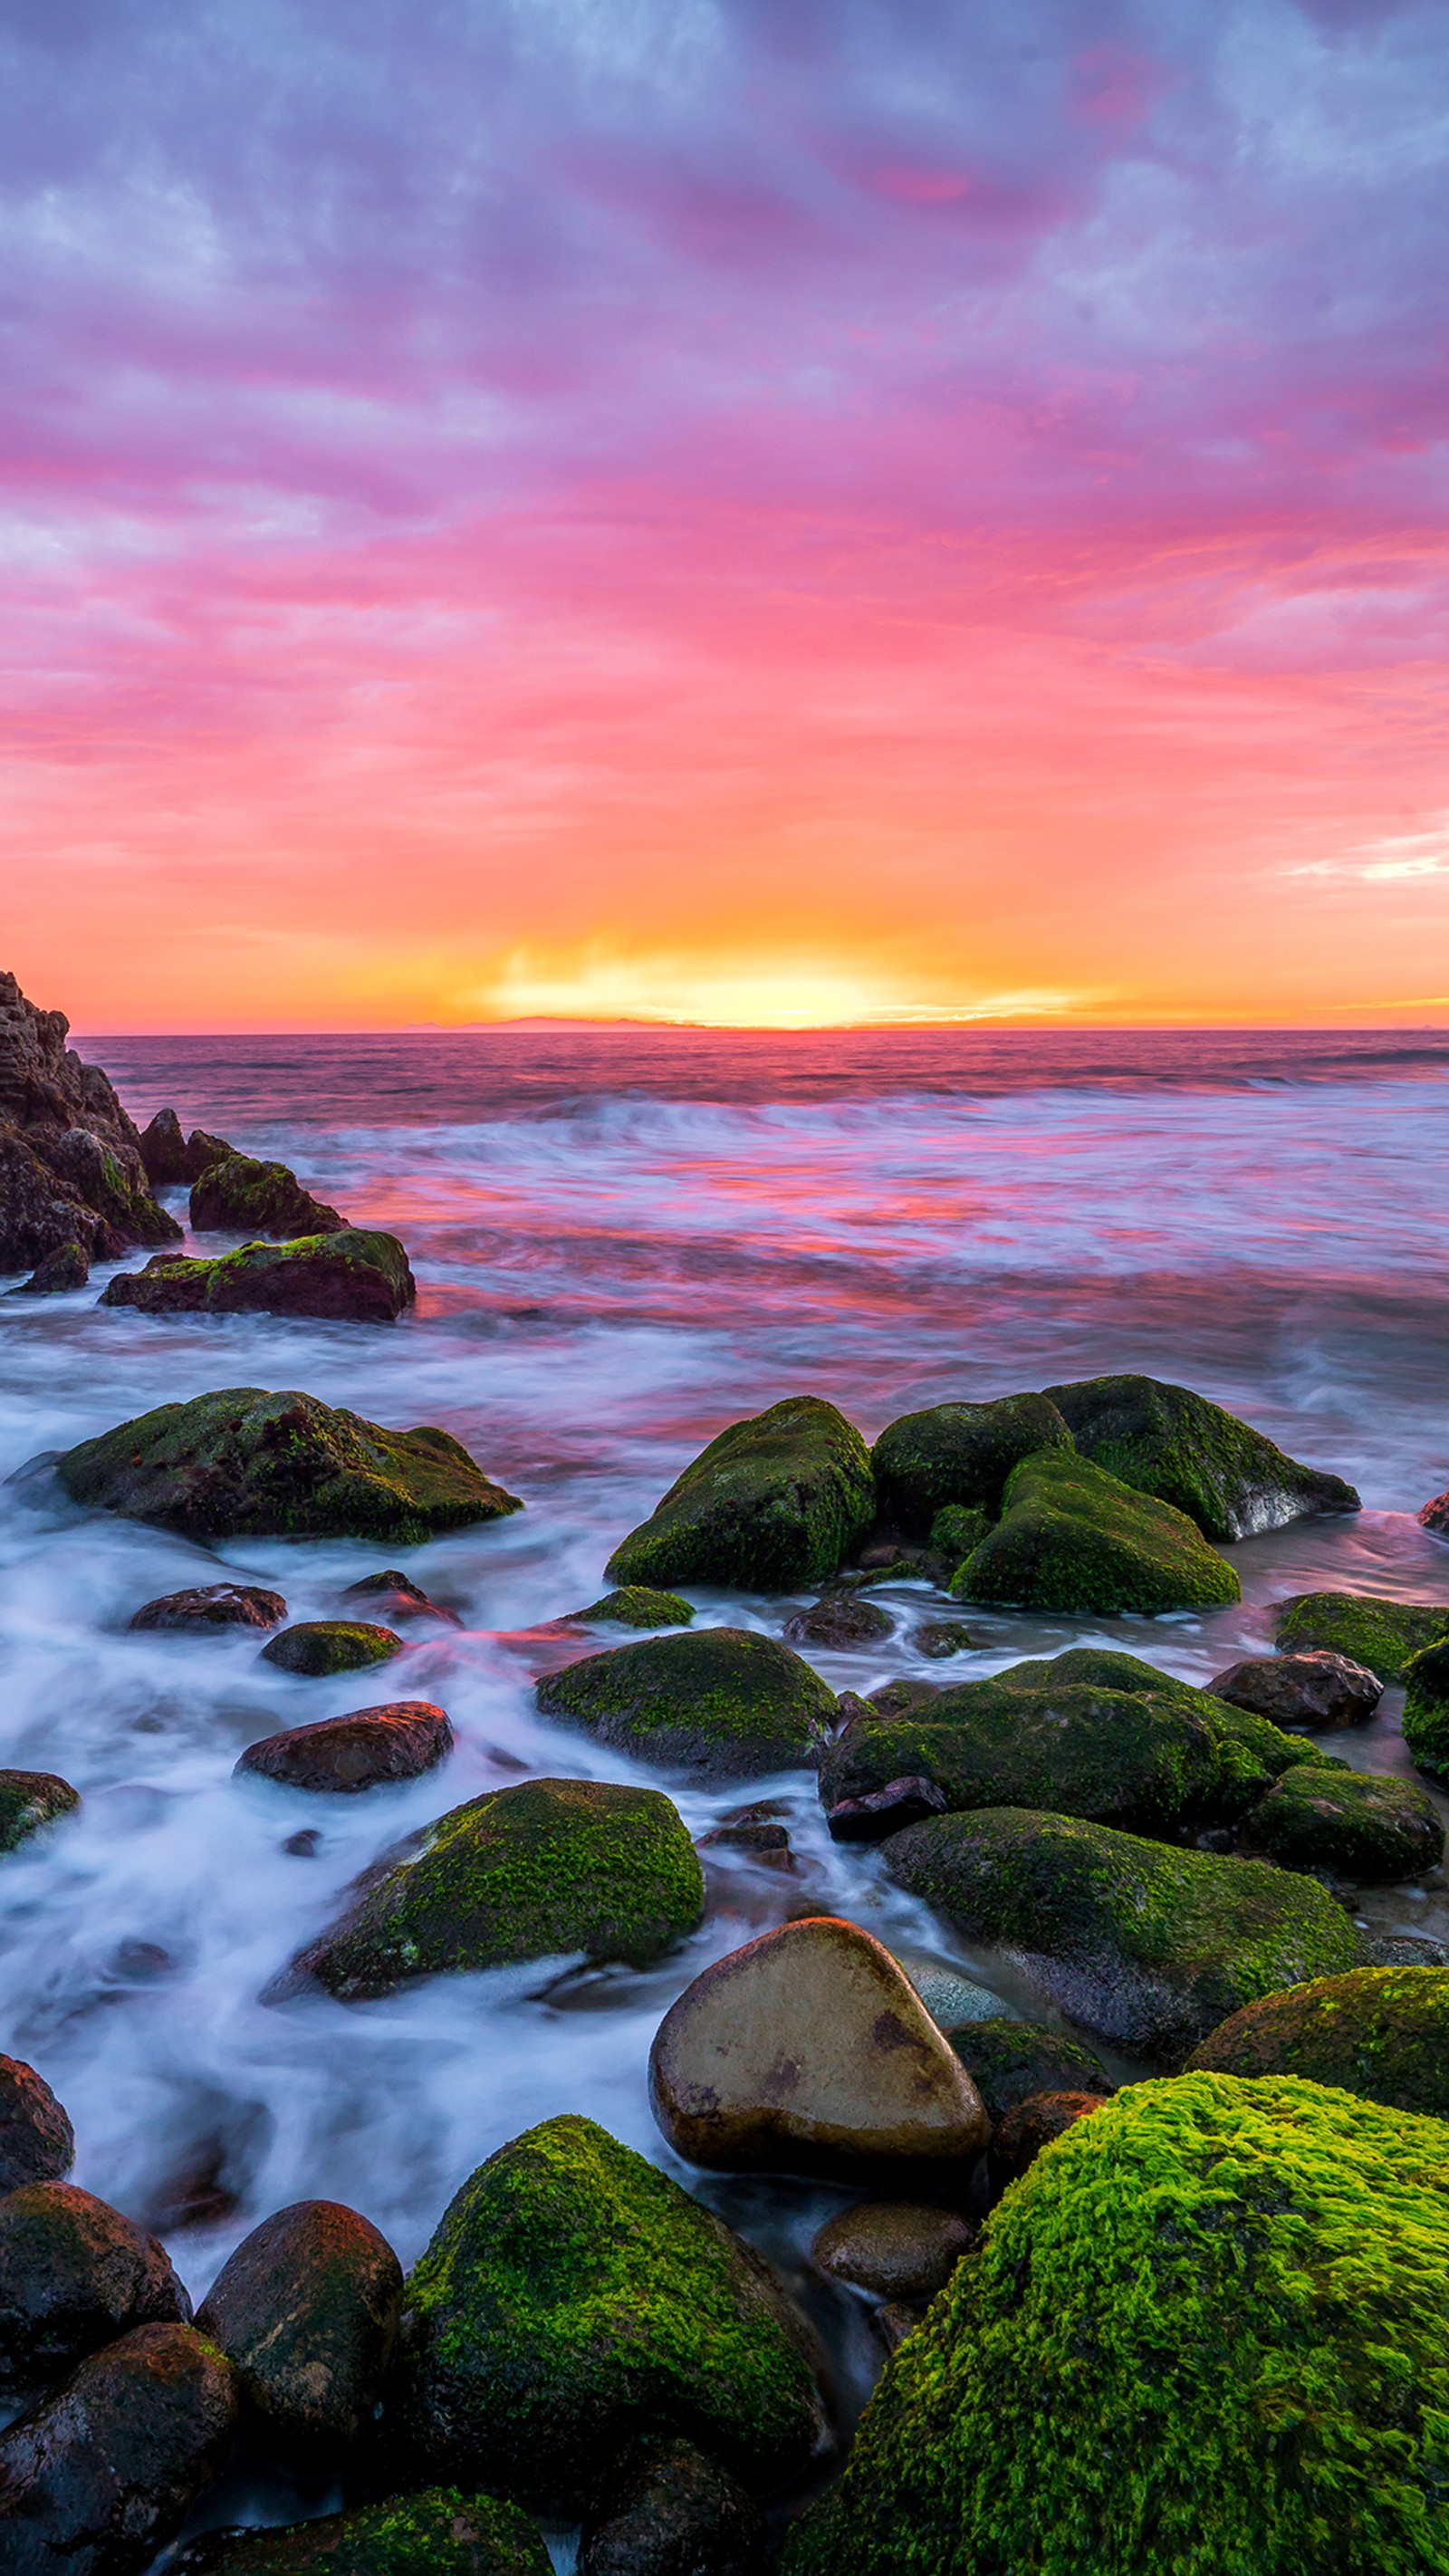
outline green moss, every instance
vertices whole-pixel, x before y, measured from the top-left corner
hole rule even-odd
[[[1401,1681],[1409,1657],[1449,1634],[1449,1605],[1393,1602],[1375,1595],[1344,1592],[1321,1592],[1288,1598],[1279,1605],[1276,1643],[1281,1650],[1325,1650],[1340,1653],[1369,1668],[1385,1684]]]
[[[1449,1640],[1424,1647],[1409,1657],[1403,1668],[1405,1688],[1403,1731],[1405,1743],[1417,1765],[1428,1774],[1449,1780]]]
[[[1125,1483],[1182,1511],[1211,1539],[1230,1542],[1310,1515],[1358,1510],[1360,1497],[1343,1479],[1298,1465],[1264,1436],[1194,1391],[1139,1375],[1121,1375],[1054,1387],[1046,1391],[1069,1425],[1079,1451]]]
[[[992,1525],[992,1517],[981,1509],[949,1504],[936,1514],[930,1526],[929,1546],[932,1553],[944,1566],[959,1568],[986,1537]]]
[[[405,1251],[399,1239],[384,1233],[349,1229],[277,1244],[253,1242],[211,1260],[155,1255],[141,1272],[120,1274],[109,1283],[98,1302],[162,1316],[182,1312],[224,1313],[262,1311],[337,1320],[393,1322],[416,1301],[416,1289]]]
[[[1006,1482],[1002,1520],[958,1571],[950,1589],[963,1600],[1073,1615],[1155,1614],[1166,1610],[1216,1606],[1242,1597],[1236,1572],[1205,1543],[1193,1521],[1167,1505],[1133,1491],[1096,1465],[1059,1451],[1044,1451],[1023,1461]]]
[[[1116,2089],[1101,2062],[1084,2044],[1016,2019],[999,2017],[948,2028],[947,2035],[953,2050],[972,2076],[994,2126],[1016,2105],[1043,2092],[1084,2092],[1106,2096]]]
[[[536,1699],[543,1714],[565,1718],[615,1750],[678,1768],[697,1770],[719,1778],[753,1776],[809,1761],[836,1709],[835,1695],[801,1658],[773,1639],[740,1629],[712,1628],[620,1647],[575,1663],[539,1682]]]
[[[36,1831],[60,1816],[77,1810],[81,1802],[77,1791],[60,1776],[47,1773],[13,1769],[0,1769],[0,1854],[12,1851]]]
[[[1287,2075],[1349,2092],[1390,2107],[1449,2120],[1449,1970],[1436,1967],[1369,1967],[1305,1983],[1267,1997],[1233,2014],[1204,2040],[1189,2061],[1190,2067],[1241,2077]]]
[[[797,1396],[730,1427],[713,1440],[663,1497],[651,1517],[625,1540],[605,1568],[610,1580],[623,1585],[715,1584],[753,1590],[789,1590],[822,1581],[832,1574],[863,1536],[874,1518],[875,1499],[869,1454],[859,1434],[833,1406],[817,1398]]]
[[[790,2539],[785,2576],[1144,2576],[1444,2576],[1449,2560],[1444,2494],[1449,2473],[1449,2179],[1439,2126],[1290,2080],[1245,2083],[1201,2074],[1129,2088],[1050,2147],[1000,2203],[982,2240],[893,2360],[864,2417],[841,2485]]]
[[[229,1150],[200,1174],[190,1193],[190,1222],[195,1231],[222,1230],[285,1239],[342,1232],[347,1222],[335,1209],[311,1196],[284,1163],[263,1161]]]
[[[936,1907],[968,1940],[1022,1956],[1045,1997],[1086,2031],[1144,2055],[1175,2063],[1233,2009],[1279,1987],[1360,1964],[1361,1944],[1345,1913],[1315,1880],[1262,1863],[1175,1848],[1062,1815],[998,1808],[936,1817],[893,1836],[884,1847],[891,1876],[912,1894]]]
[[[933,1548],[939,1545],[933,1524],[948,1507],[979,1511],[987,1524],[999,1513],[1005,1480],[1022,1459],[1044,1449],[1072,1450],[1072,1436],[1056,1407],[1041,1395],[1023,1392],[983,1403],[948,1403],[897,1419],[879,1437],[872,1452],[880,1516],[909,1539],[930,1536]],[[961,1547],[956,1561],[970,1549]]]
[[[340,1998],[371,1996],[434,1973],[474,1971],[548,1956],[584,1953],[594,1959],[646,1964],[696,1925],[704,1908],[699,1859],[675,1807],[662,1793],[598,1782],[541,1779],[484,1795],[453,1809],[431,1827],[422,1853],[365,1882],[348,1916],[300,1959],[297,1967]]]
[[[1285,1867],[1309,1870],[1324,1868],[1355,1880],[1380,1883],[1407,1879],[1435,1866],[1444,1852],[1444,1830],[1428,1797],[1409,1783],[1335,1766],[1299,1764],[1289,1769],[1245,1820],[1245,1839]]]
[[[753,2486],[774,2484],[809,2455],[822,2423],[802,2343],[768,2277],[727,2228],[669,2178],[587,2119],[564,2116],[535,2127],[488,2159],[455,2196],[409,2283],[396,2377],[398,2429],[414,2457],[445,2476],[482,2476],[537,2510],[573,2514],[584,2508],[638,2437],[683,2436]]]
[[[606,1622],[644,1630],[690,1625],[695,1617],[694,1606],[678,1594],[636,1585],[615,1588],[585,1609],[570,1615],[579,1622]]]
[[[279,1631],[261,1650],[261,1658],[289,1672],[312,1678],[378,1665],[403,1650],[403,1639],[390,1629],[368,1623],[337,1620],[301,1623]]]
[[[175,2576],[550,2576],[550,2559],[540,2531],[516,2506],[494,2497],[438,2487],[291,2526],[211,2531],[181,2549],[170,2563]]]
[[[420,1543],[434,1534],[502,1516],[523,1506],[486,1477],[459,1442],[433,1426],[391,1431],[300,1392],[234,1388],[159,1407],[73,1449],[56,1461],[55,1474],[72,1500],[202,1538],[237,1536],[358,1536],[386,1543]]]

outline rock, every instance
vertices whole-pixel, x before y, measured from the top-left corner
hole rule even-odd
[[[786,1619],[783,1634],[792,1644],[808,1644],[824,1650],[850,1651],[872,1647],[892,1633],[893,1621],[878,1604],[849,1591],[829,1594]]]
[[[1200,2576],[1337,2576],[1435,2570],[1441,2560],[1439,2419],[1449,2397],[1449,2322],[1442,2290],[1449,2250],[1449,2193],[1440,2126],[1297,2082],[1194,2075],[1132,2087],[1071,2129],[1006,2197],[987,2224],[980,2256],[962,2266],[888,2368],[863,2417],[842,2482],[788,2537],[785,2576],[933,2576],[941,2570],[1200,2571]]]
[[[896,1773],[876,1786],[857,1792],[841,1792],[834,1778],[828,1792],[821,1791],[831,1839],[842,1842],[877,1842],[910,1824],[946,1810],[948,1795],[931,1776],[917,1770]]]
[[[179,1118],[174,1108],[166,1107],[157,1111],[138,1139],[139,1151],[148,1178],[154,1188],[179,1184],[192,1177],[187,1168],[187,1153]]]
[[[205,1260],[158,1253],[137,1273],[121,1273],[110,1281],[99,1302],[106,1307],[126,1306],[148,1314],[263,1312],[328,1320],[392,1323],[416,1302],[416,1287],[403,1245],[390,1234],[348,1229],[276,1244],[253,1242],[222,1256]]]
[[[538,2528],[514,2506],[488,2495],[461,2495],[456,2488],[433,2488],[289,2526],[211,2531],[180,2548],[168,2564],[168,2576],[550,2576],[551,2561]]]
[[[1378,1967],[1423,1966],[1449,1967],[1449,1944],[1429,1936],[1406,1933],[1364,1939],[1365,1964]]]
[[[1431,1776],[1449,1780],[1449,1639],[1423,1648],[1408,1658],[1402,1670],[1405,1687],[1403,1733],[1405,1743],[1416,1764]]]
[[[80,1807],[79,1793],[67,1782],[55,1774],[0,1768],[0,1854],[11,1852],[41,1827]]]
[[[237,2407],[230,2370],[220,2356],[185,2322],[138,2326],[83,2362],[68,2382],[0,2436],[0,2560],[8,2576],[139,2576],[225,2464]]]
[[[0,2054],[0,2196],[30,2184],[63,2180],[74,2159],[74,2135],[68,2116],[45,2080],[27,2063]]]
[[[892,1953],[938,2027],[951,2036],[961,2024],[1006,2016],[1009,2010],[999,1995],[972,1978],[926,1955],[905,1950]]]
[[[66,1452],[54,1470],[72,1500],[204,1539],[240,1536],[351,1536],[414,1544],[438,1533],[491,1520],[523,1507],[486,1478],[460,1443],[433,1426],[393,1432],[300,1393],[239,1387],[160,1407]]]
[[[1449,1534],[1449,1490],[1432,1499],[1416,1514],[1420,1524],[1437,1536]]]
[[[887,2354],[894,2354],[922,2322],[925,2312],[923,2306],[908,2302],[886,2302],[872,2312],[871,2321]]]
[[[946,1507],[934,1517],[929,1536],[929,1549],[934,1565],[947,1581],[988,1534],[995,1516],[980,1509],[953,1505]]]
[[[1359,1939],[1343,1910],[1315,1880],[1262,1863],[1173,1848],[1064,1816],[1000,1809],[937,1817],[893,1836],[884,1848],[891,1876],[912,1894],[937,1908],[968,1940],[1008,1951],[1049,2003],[1086,2031],[1141,2056],[1177,2063],[1229,2012],[1277,1988],[1359,1965]]]
[[[1039,2095],[1057,2094],[1109,2096],[1117,2089],[1097,2056],[1081,2042],[1000,2014],[992,2018],[952,2026],[947,2033],[953,2049],[973,2078],[994,2128],[1021,2104]]]
[[[104,1073],[66,1049],[68,1023],[63,1013],[41,1011],[24,997],[13,974],[0,974],[0,1272],[36,1269],[50,1255],[72,1244],[91,1260],[117,1257],[130,1243],[157,1244],[176,1239],[182,1230],[152,1197],[136,1130]]]
[[[455,1743],[451,1723],[442,1707],[423,1701],[400,1701],[283,1731],[247,1747],[235,1766],[236,1776],[252,1774],[313,1793],[356,1794],[380,1785],[419,1777],[447,1757]]]
[[[1401,1681],[1406,1662],[1416,1652],[1449,1634],[1449,1605],[1395,1602],[1370,1594],[1323,1592],[1290,1597],[1279,1604],[1277,1640],[1280,1651],[1321,1650],[1338,1653],[1371,1670],[1385,1684]]]
[[[816,2236],[811,2249],[811,2260],[827,2275],[886,2300],[930,2301],[944,2286],[959,2259],[976,2241],[975,2225],[954,2209],[926,2204],[878,2201],[859,2203],[826,2222]]]
[[[530,2130],[488,2158],[456,2195],[409,2280],[393,2383],[395,2419],[404,2454],[425,2474],[488,2481],[531,2509],[570,2518],[591,2511],[632,2445],[682,2434],[699,2443],[753,2491],[772,2488],[809,2458],[824,2429],[803,2329],[762,2263],[722,2222],[653,2165],[585,2118],[559,2117]]]
[[[1344,1769],[1295,1764],[1243,1821],[1246,1844],[1289,1869],[1329,1871],[1360,1882],[1385,1883],[1414,1877],[1435,1866],[1444,1853],[1445,1831],[1427,1795],[1405,1781]]]
[[[280,1240],[337,1235],[349,1230],[345,1217],[304,1190],[289,1167],[229,1150],[200,1173],[191,1189],[190,1220],[193,1231],[233,1231]]]
[[[834,2177],[962,2177],[986,2140],[988,2124],[978,2093],[901,1969],[881,1944],[851,1922],[814,1916],[784,1924],[706,1968],[674,2003],[656,2034],[649,2061],[650,2103],[665,2138],[687,2160],[716,2170],[821,2173]]]
[[[1357,2095],[1390,2108],[1449,2120],[1449,1970],[1435,1966],[1370,1966],[1273,1993],[1230,2016],[1198,2045],[1188,2067],[1240,2078],[1290,2076]]]
[[[161,2245],[108,2204],[61,2180],[28,2182],[0,2198],[0,2381],[12,2388],[56,2378],[86,2356],[136,2326],[166,2321],[190,2322],[190,2302]]]
[[[967,1601],[1075,1615],[1153,1614],[1172,1609],[1212,1607],[1241,1598],[1237,1574],[1204,1540],[1193,1521],[1166,1504],[1141,1494],[1083,1458],[1049,1449],[1026,1459],[1007,1480],[1002,1519],[953,1578],[952,1590]]]
[[[994,2130],[988,2162],[993,2190],[998,2194],[1023,2176],[1041,2152],[1081,2120],[1102,2109],[1104,2096],[1094,2090],[1079,2091],[1061,2090],[1031,2095],[1009,2110]]]
[[[1214,1678],[1207,1686],[1212,1695],[1265,1716],[1284,1728],[1309,1731],[1367,1724],[1382,1698],[1383,1685],[1370,1669],[1337,1652],[1311,1651],[1241,1660]]]
[[[321,2476],[343,2464],[373,2423],[395,2339],[403,2291],[402,2269],[386,2239],[359,2213],[333,2201],[305,2201],[285,2208],[262,2222],[228,2259],[197,2314],[197,2327],[232,2363],[245,2416],[264,2446],[307,2475]]]
[[[261,1651],[261,1658],[294,1675],[317,1677],[367,1668],[388,1660],[403,1649],[403,1640],[388,1628],[357,1621],[320,1621],[300,1623],[276,1633]]]
[[[760,2510],[737,2480],[686,2440],[648,2447],[609,2487],[602,2506],[584,2528],[578,2562],[579,2576],[758,2576],[764,2564],[765,2534]]]
[[[866,1704],[883,1716],[899,1716],[923,1707],[941,1695],[942,1685],[918,1677],[900,1676],[871,1692]],[[845,1694],[838,1705],[843,1707]]]
[[[772,1638],[733,1628],[711,1628],[622,1646],[585,1658],[541,1679],[535,1693],[541,1713],[570,1721],[613,1750],[713,1779],[756,1776],[809,1762],[835,1710],[834,1694],[804,1661]]]
[[[756,1821],[720,1825],[696,1837],[696,1849],[703,1850],[720,1847],[741,1849],[761,1860],[786,1867],[791,1866],[790,1837],[785,1827],[776,1822]]]
[[[131,1631],[156,1631],[203,1635],[234,1626],[265,1631],[279,1626],[287,1617],[287,1603],[281,1594],[258,1587],[225,1583],[188,1589],[146,1602],[127,1623]]]
[[[35,1296],[75,1292],[87,1285],[90,1266],[88,1254],[76,1240],[72,1239],[61,1243],[45,1255],[22,1286],[7,1293],[13,1295]]]
[[[341,1599],[367,1604],[383,1623],[394,1627],[404,1621],[431,1621],[457,1629],[464,1625],[457,1612],[434,1601],[406,1575],[393,1569],[388,1569],[345,1586]]]
[[[797,1396],[724,1430],[684,1471],[647,1520],[624,1541],[605,1569],[610,1581],[623,1585],[715,1584],[756,1591],[788,1590],[823,1581],[833,1574],[871,1527],[875,1505],[869,1454],[859,1434],[833,1406],[817,1398]]]
[[[362,1882],[349,1914],[299,1959],[297,1970],[343,1999],[383,1994],[412,1979],[449,1971],[467,1972],[544,1957],[578,1954],[643,1966],[696,1926],[704,1906],[701,1866],[679,1813],[662,1793],[599,1782],[543,1779],[485,1794],[452,1810],[431,1827],[420,1854]]]
[[[1043,1395],[1027,1393],[980,1403],[948,1403],[897,1419],[880,1435],[871,1454],[881,1519],[909,1538],[936,1538],[932,1523],[948,1506],[982,1511],[992,1520],[999,1514],[1006,1480],[1023,1459],[1044,1449],[1072,1450],[1072,1435],[1056,1406]]]
[[[614,1589],[586,1608],[568,1615],[576,1623],[612,1623],[643,1630],[690,1625],[695,1615],[693,1605],[675,1593],[656,1590],[642,1585],[626,1585]]]
[[[925,1622],[914,1631],[912,1643],[917,1651],[932,1659],[943,1660],[974,1648],[977,1641],[965,1623],[950,1620]]]
[[[1187,1514],[1208,1538],[1224,1543],[1281,1527],[1304,1517],[1359,1510],[1357,1491],[1339,1477],[1299,1465],[1249,1425],[1191,1390],[1139,1375],[1121,1375],[1058,1386],[1045,1391],[1068,1425],[1079,1452],[1123,1482]]]

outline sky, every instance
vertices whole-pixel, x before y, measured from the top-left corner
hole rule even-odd
[[[1449,756],[1445,718],[1449,9],[1431,0],[819,0],[0,0],[0,847],[0,964],[88,1030],[343,1028],[578,1014],[778,1025],[936,1019],[1441,1023],[1449,1017]]]

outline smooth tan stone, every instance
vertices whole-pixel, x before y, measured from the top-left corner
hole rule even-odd
[[[977,2231],[959,2211],[927,2204],[872,2201],[858,2204],[828,2221],[813,2240],[812,2259],[824,2273],[890,2301],[928,2301],[944,2286],[959,2259],[974,2243]]]
[[[861,1928],[836,1918],[814,1916],[780,1926],[706,1969],[674,2004],[656,2035],[650,2061],[650,2097],[660,2129],[680,2153],[696,2164],[723,2170],[772,2169],[851,2176],[925,2175],[962,2164],[986,2144],[990,2126],[979,2093],[888,1951]]]

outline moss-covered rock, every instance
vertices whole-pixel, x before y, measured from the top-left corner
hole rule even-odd
[[[415,1545],[438,1533],[499,1517],[523,1506],[485,1476],[459,1442],[431,1425],[395,1432],[297,1391],[232,1388],[156,1408],[66,1452],[54,1471],[71,1500],[205,1539],[234,1536],[354,1536]]]
[[[1239,2077],[1289,2076],[1353,2093],[1395,2109],[1449,2120],[1449,1969],[1417,1965],[1364,1967],[1338,1976],[1318,1979],[1270,1995],[1230,2016],[1199,2045],[1188,2067]]]
[[[391,1234],[348,1228],[276,1243],[254,1242],[209,1260],[158,1253],[139,1272],[118,1274],[106,1287],[99,1302],[106,1307],[125,1306],[147,1314],[264,1312],[319,1319],[393,1323],[416,1302],[416,1287],[403,1244]]]
[[[960,1567],[982,1542],[993,1524],[993,1516],[978,1508],[950,1505],[939,1512],[932,1521],[928,1543],[930,1555],[938,1566],[950,1574]]]
[[[1360,1965],[1360,1940],[1344,1912],[1315,1880],[1262,1863],[1175,1848],[1066,1816],[1001,1809],[932,1818],[891,1837],[884,1850],[896,1883],[937,1908],[968,1940],[1011,1952],[1051,2003],[1091,2034],[1168,2063],[1178,2061],[1229,2012],[1279,1987]]]
[[[61,2180],[69,2173],[74,2157],[74,2135],[68,2115],[46,2081],[26,2062],[0,2054],[0,2196],[29,2183]]]
[[[1096,2054],[1082,2043],[1035,2025],[1001,2015],[985,2020],[974,2020],[946,2030],[951,2046],[972,2077],[994,2125],[1019,2104],[1044,2093],[1081,2092],[1108,2097],[1116,2088]]]
[[[578,1623],[609,1623],[640,1630],[653,1630],[691,1625],[695,1615],[694,1606],[680,1595],[639,1585],[615,1587],[599,1600],[570,1616]]]
[[[846,1652],[870,1651],[892,1633],[894,1623],[888,1612],[857,1589],[836,1588],[790,1616],[784,1623],[783,1635],[793,1644],[809,1645],[825,1651]]]
[[[1284,1649],[1330,1650],[1365,1666],[1386,1684],[1402,1681],[1409,1657],[1449,1634],[1449,1605],[1395,1602],[1372,1594],[1329,1591],[1290,1597],[1278,1605],[1277,1644]]]
[[[283,1163],[256,1159],[230,1149],[203,1170],[191,1188],[190,1219],[193,1231],[226,1230],[283,1240],[340,1233],[347,1229],[347,1220],[328,1204],[318,1201],[299,1184],[294,1173]]]
[[[319,1677],[368,1668],[386,1661],[403,1650],[403,1641],[392,1629],[362,1621],[333,1620],[296,1623],[274,1635],[261,1650],[261,1659],[297,1676]]]
[[[64,1778],[48,1773],[6,1769],[0,1771],[0,1854],[11,1852],[41,1827],[80,1807],[80,1795]]]
[[[0,2384],[12,2388],[51,2380],[137,2325],[169,2320],[190,2321],[190,2301],[161,2244],[118,2211],[86,2191],[58,2179],[32,2182],[0,2196]]]
[[[474,1971],[558,1954],[646,1964],[697,1923],[703,1908],[702,1868],[679,1813],[662,1793],[599,1782],[541,1779],[485,1794],[454,1809],[434,1823],[419,1854],[362,1883],[355,1902],[339,1924],[295,1962],[295,1981],[312,1979],[343,1999],[383,1994],[407,1981],[449,1971]]]
[[[1405,1743],[1417,1765],[1429,1775],[1449,1780],[1449,1639],[1427,1646],[1410,1656],[1403,1668],[1405,1691],[1403,1730]]]
[[[822,1581],[835,1571],[873,1523],[876,1500],[869,1453],[858,1431],[827,1401],[796,1396],[727,1428],[684,1470],[648,1519],[617,1548],[605,1572],[618,1585],[714,1584],[749,1590],[787,1590]]]
[[[307,2475],[324,2476],[351,2458],[361,2437],[372,2429],[398,2324],[404,2278],[395,2253],[376,2228],[355,2210],[331,2201],[306,2201],[272,2213],[230,2255],[197,2314],[196,2326],[232,2363],[247,2424],[263,2445]]]
[[[1020,1393],[981,1403],[947,1403],[896,1419],[879,1437],[872,1452],[880,1518],[907,1538],[936,1538],[933,1524],[947,1507],[981,1510],[991,1519],[1000,1511],[1005,1480],[1022,1459],[1043,1449],[1072,1450],[1072,1435],[1056,1406],[1040,1394]]]
[[[550,2576],[551,2562],[539,2528],[515,2506],[495,2497],[436,2487],[294,2525],[212,2531],[183,2546],[170,2561],[170,2576]]]
[[[166,2322],[135,2326],[83,2360],[68,2380],[0,2434],[0,2564],[9,2576],[140,2576],[226,2463],[235,2426],[236,2402],[231,2371],[223,2357],[186,2323]]]
[[[970,2257],[893,2360],[865,2414],[841,2486],[791,2535],[785,2576],[1018,2576],[1136,2576],[1154,2567],[1182,2576],[1444,2576],[1443,2427],[1449,2408],[1449,2180],[1440,2127],[1292,2080],[1249,2082],[1201,2074],[1133,2087],[1069,2130],[1005,2198]]]
[[[490,2157],[458,2192],[409,2280],[395,2381],[397,2426],[406,2454],[430,2476],[489,2483],[534,2510],[570,2515],[585,2510],[639,2437],[681,2436],[696,2443],[752,2488],[770,2487],[809,2457],[823,2424],[802,2337],[767,2272],[727,2227],[656,2168],[587,2119],[563,2116],[532,2129]]]
[[[1210,1539],[1227,1542],[1283,1526],[1306,1516],[1358,1510],[1359,1495],[1344,1479],[1299,1465],[1262,1434],[1194,1391],[1140,1375],[1117,1375],[1054,1387],[1045,1391],[1068,1423],[1079,1451],[1124,1482],[1186,1513]]]
[[[1173,1507],[1130,1488],[1102,1468],[1062,1450],[1044,1450],[1024,1460],[1007,1479],[1002,1519],[959,1570],[950,1588],[967,1601],[1075,1615],[1153,1614],[1174,1609],[1214,1607],[1241,1598],[1237,1574],[1204,1540],[1195,1523]]]
[[[1427,1795],[1406,1782],[1326,1765],[1300,1765],[1289,1768],[1244,1820],[1243,1839],[1287,1868],[1328,1871],[1358,1881],[1387,1883],[1419,1875],[1443,1857],[1444,1829]]]
[[[566,1719],[612,1749],[674,1768],[721,1779],[759,1775],[811,1760],[836,1707],[833,1693],[806,1663],[782,1644],[754,1632],[717,1627],[618,1647],[567,1666],[538,1683],[537,1702],[543,1714]]]

